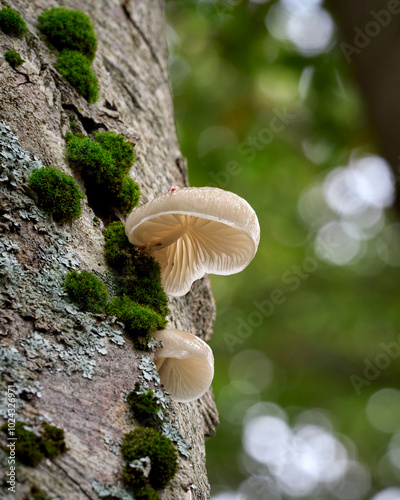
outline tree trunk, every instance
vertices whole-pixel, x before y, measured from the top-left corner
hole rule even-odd
[[[17,397],[17,417],[35,429],[44,421],[64,429],[68,451],[54,460],[45,459],[36,467],[18,465],[16,493],[9,492],[3,479],[3,497],[21,500],[35,483],[48,497],[70,499],[133,498],[122,482],[121,437],[138,425],[129,413],[124,398],[138,382],[156,388],[154,354],[137,351],[119,323],[109,318],[80,311],[68,300],[62,285],[64,275],[71,269],[85,269],[95,273],[112,288],[116,279],[104,260],[103,220],[98,226],[93,223],[95,214],[85,199],[82,217],[73,223],[58,224],[35,205],[26,182],[29,173],[38,165],[53,166],[76,178],[84,191],[84,185],[66,161],[64,137],[73,121],[86,136],[99,129],[119,132],[135,145],[136,161],[129,174],[140,184],[142,204],[167,191],[172,184],[187,185],[186,164],[180,153],[175,130],[168,75],[163,4],[162,0],[64,0],[8,0],[28,24],[29,34],[25,39],[11,38],[0,32],[1,49],[0,128],[0,292],[0,374],[3,393],[1,418],[7,417],[7,386],[11,385]],[[99,45],[92,67],[99,81],[99,100],[90,106],[54,68],[58,57],[43,41],[37,27],[37,16],[53,5],[82,10],[91,17]],[[178,472],[170,485],[159,495],[167,499],[209,499],[209,488],[205,466],[204,435],[214,434],[217,416],[212,394],[210,390],[202,399],[188,404],[168,402],[165,413],[168,431],[180,450]],[[170,327],[189,331],[207,340],[211,334],[215,311],[208,278],[195,282],[187,296],[170,300]],[[14,71],[2,56],[9,49],[16,49],[26,62]],[[0,470],[4,479],[8,470],[7,461],[1,459]],[[1,447],[6,445],[5,433],[1,432]],[[188,443],[190,456],[184,451]]]

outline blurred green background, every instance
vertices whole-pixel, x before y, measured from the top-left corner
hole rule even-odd
[[[207,440],[207,465],[214,500],[275,500],[290,498],[400,500],[400,310],[397,298],[400,273],[400,226],[393,205],[395,179],[381,154],[351,67],[340,52],[338,30],[333,17],[319,0],[240,1],[170,0],[166,2],[170,69],[177,129],[183,154],[188,158],[190,183],[195,186],[212,185],[235,192],[247,200],[258,214],[262,238],[257,255],[248,268],[236,276],[211,276],[218,316],[210,343],[215,355],[214,393],[221,420],[216,436]]]

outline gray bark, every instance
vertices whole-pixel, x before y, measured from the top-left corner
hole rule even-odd
[[[45,459],[36,467],[18,466],[16,495],[3,489],[3,498],[21,500],[34,483],[50,497],[81,500],[103,498],[110,494],[123,498],[126,493],[121,482],[122,464],[120,441],[124,434],[138,425],[128,413],[124,397],[138,381],[155,388],[154,354],[136,351],[118,323],[103,317],[79,311],[67,298],[62,287],[63,276],[70,269],[86,269],[99,275],[112,290],[115,278],[103,259],[103,228],[93,224],[94,213],[85,199],[82,218],[71,224],[57,224],[35,205],[26,183],[27,176],[40,162],[76,176],[66,160],[64,135],[70,128],[70,120],[76,122],[81,132],[89,134],[98,129],[111,130],[122,134],[134,143],[137,159],[130,173],[141,187],[143,203],[166,191],[172,184],[187,185],[186,164],[180,153],[175,130],[167,64],[163,2],[156,0],[90,0],[82,1],[10,0],[9,4],[21,13],[29,27],[29,36],[22,40],[9,37],[0,32],[0,118],[7,127],[0,126],[0,232],[0,379],[2,391],[11,383],[18,397],[18,417],[36,427],[45,420],[65,430],[68,452],[54,460]],[[92,20],[99,41],[93,68],[99,80],[99,101],[91,106],[55,70],[56,56],[41,39],[37,27],[37,16],[52,5],[84,10]],[[186,405],[166,400],[166,432],[175,433],[175,441],[179,447],[179,470],[172,483],[161,495],[167,499],[209,499],[209,488],[205,466],[204,435],[214,434],[217,415],[211,391],[198,401]],[[210,338],[215,311],[208,278],[197,281],[185,297],[170,300],[170,326],[192,332],[204,339]],[[15,48],[26,62],[15,71],[5,61],[1,54]],[[8,468],[0,457],[0,474],[4,478]],[[5,445],[5,436],[0,432],[0,445]],[[4,421],[5,409],[3,405],[0,424]],[[184,455],[188,443],[190,456]]]

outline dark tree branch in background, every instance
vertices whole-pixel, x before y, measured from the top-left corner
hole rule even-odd
[[[373,125],[377,132],[382,149],[382,153],[392,167],[396,181],[396,210],[400,214],[400,187],[399,182],[400,148],[400,3],[396,0],[352,0],[332,0],[329,5],[340,27],[342,38],[338,43],[344,58],[354,70],[357,80],[364,95]]]

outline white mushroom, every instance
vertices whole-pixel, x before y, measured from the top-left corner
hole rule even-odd
[[[226,275],[237,273],[245,268],[253,258],[257,250],[260,237],[260,229],[256,213],[245,200],[234,193],[217,188],[207,187],[174,188],[169,192],[134,210],[127,219],[125,228],[129,241],[154,257],[160,264],[162,273],[161,277],[164,290],[171,296],[181,296],[188,292],[193,282],[207,273]]]
[[[156,366],[159,373],[160,379],[165,388],[170,393],[172,400],[180,402],[188,402],[193,401],[201,397],[210,388],[214,373],[214,358],[211,348],[201,339],[190,333],[174,329],[170,329],[156,332],[152,334],[156,340],[162,341],[164,347],[156,349]]]

